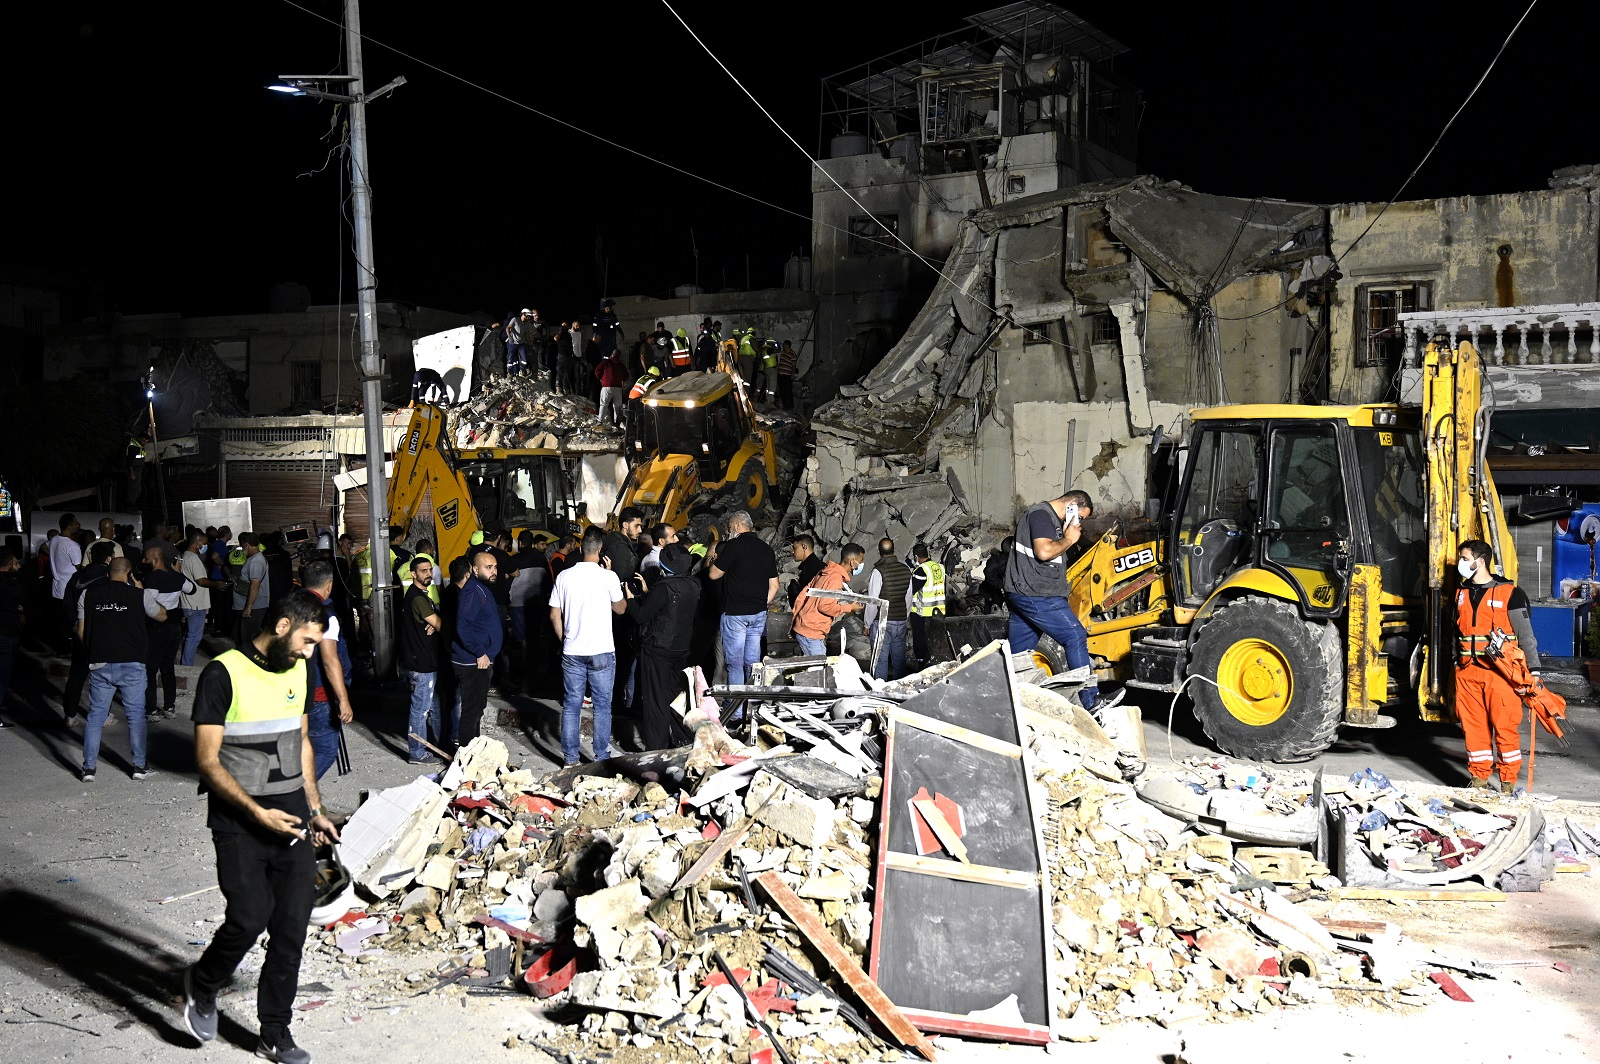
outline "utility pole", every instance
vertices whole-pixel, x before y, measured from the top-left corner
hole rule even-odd
[[[360,25],[359,0],[344,0],[344,22],[349,73],[343,75],[283,76],[273,89],[347,105],[350,124],[349,147],[356,263],[358,336],[361,358],[369,529],[369,563],[372,567],[371,615],[375,673],[381,681],[393,675],[395,660],[391,594],[398,588],[387,560],[389,547],[382,388],[385,376],[378,335],[369,174],[367,148],[366,105],[406,83],[402,76],[369,93],[365,92]],[[329,84],[338,84],[346,92],[329,92]]]
[[[385,378],[382,355],[379,348],[367,138],[359,0],[345,0],[345,26],[350,84],[350,158],[356,262],[358,337],[360,346],[366,452],[368,517],[370,530],[369,559],[373,574],[371,608],[374,669],[379,681],[394,675],[394,632],[391,613],[394,576],[388,561],[389,548],[382,389]]]

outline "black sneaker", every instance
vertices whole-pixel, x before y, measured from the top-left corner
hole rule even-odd
[[[310,1064],[312,1057],[308,1051],[297,1046],[288,1031],[284,1030],[269,1041],[267,1036],[263,1035],[255,1051],[256,1056],[280,1064]]]
[[[131,778],[135,781],[144,781],[152,774],[152,770],[145,766],[135,766],[131,773]]]
[[[188,1032],[202,1044],[216,1038],[218,1029],[218,1015],[215,996],[206,994],[194,985],[191,967],[185,970],[183,978],[184,998],[183,1023]]]
[[[437,757],[430,754],[419,757],[408,758],[408,764],[415,766],[419,766],[436,767],[442,765],[443,761]]]
[[[95,770],[83,767],[80,771],[80,781],[86,783],[90,783],[95,781],[96,775]]]
[[[177,709],[175,705],[167,706],[162,709],[162,716],[166,719],[175,719],[177,713]]]

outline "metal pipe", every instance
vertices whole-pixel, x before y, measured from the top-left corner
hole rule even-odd
[[[345,26],[350,84],[350,158],[356,262],[358,337],[360,346],[366,451],[370,563],[373,570],[371,612],[375,676],[381,681],[393,674],[394,648],[390,594],[397,588],[388,559],[387,493],[382,388],[385,379],[376,318],[376,281],[372,238],[371,193],[368,172],[367,135],[359,0],[345,0]]]

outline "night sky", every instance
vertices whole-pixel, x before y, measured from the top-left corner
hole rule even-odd
[[[300,281],[319,303],[353,299],[339,160],[327,163],[330,105],[263,91],[276,75],[342,71],[341,30],[282,1],[150,4],[61,2],[13,8],[5,36],[13,197],[1,259],[80,270],[103,286],[106,306],[128,313],[176,310],[191,314],[264,311],[273,282]],[[549,317],[588,312],[603,294],[597,243],[609,261],[609,294],[661,293],[693,279],[692,241],[699,246],[701,285],[743,287],[747,262],[754,287],[778,285],[784,260],[809,244],[809,222],[727,194],[585,137],[369,42],[366,53],[369,88],[403,73],[410,84],[370,107],[379,297],[462,311],[492,311],[533,303]],[[1140,169],[1211,192],[1325,202],[1387,199],[1480,75],[1524,5],[1491,5],[1469,18],[1425,4],[1169,5],[1079,2],[1067,6],[1131,48],[1114,69],[1144,90]],[[365,4],[362,27],[369,36],[581,127],[804,214],[810,209],[807,162],[707,58],[661,5],[647,0],[626,4]],[[1542,188],[1555,167],[1600,161],[1600,119],[1593,74],[1600,5],[1543,0],[1405,198]],[[984,3],[830,3],[680,4],[683,15],[809,151],[817,146],[819,78],[953,26]],[[336,21],[342,5],[332,0],[300,1]]]

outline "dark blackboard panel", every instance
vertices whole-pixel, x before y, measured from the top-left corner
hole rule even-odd
[[[1045,1028],[1049,1025],[1046,959],[1043,954],[1047,940],[1038,890],[959,881],[887,868],[875,928],[879,941],[874,951],[877,971],[870,973],[893,1002],[903,1008],[958,1014],[991,1008],[1015,993],[1023,1020]]]
[[[998,649],[980,654],[949,676],[914,696],[901,705],[903,709],[969,729],[1013,745],[1020,744],[1010,684],[1010,664],[1003,645]]]
[[[971,863],[1033,873],[1041,870],[1021,759],[985,750],[896,721],[891,739],[886,800],[893,803],[884,813],[889,826],[888,848],[896,853],[917,854],[910,801],[920,788],[926,788],[930,797],[941,793],[962,808],[966,835],[962,838]],[[955,860],[942,849],[926,855],[930,859]]]

